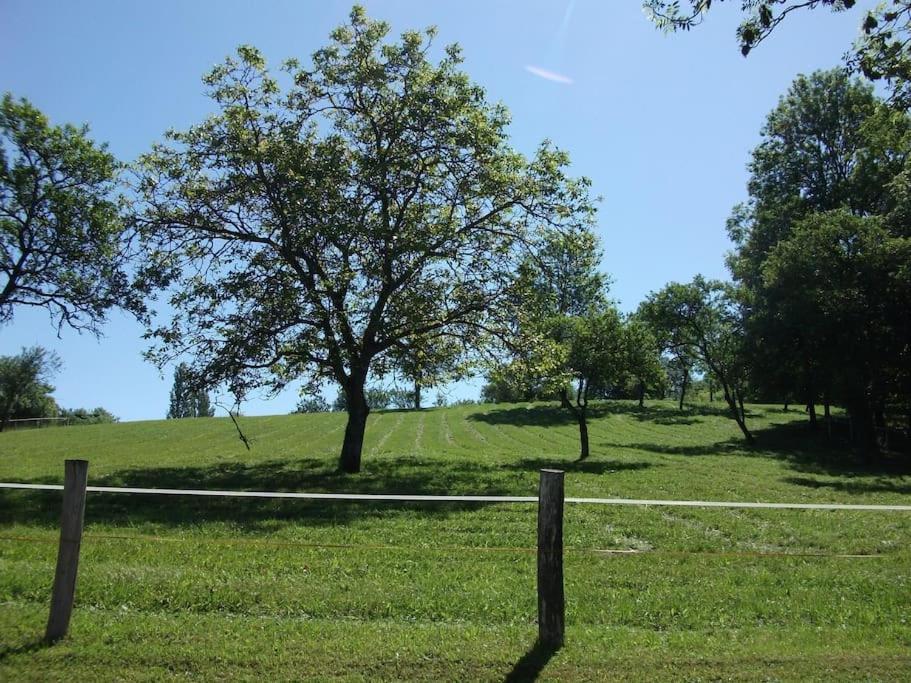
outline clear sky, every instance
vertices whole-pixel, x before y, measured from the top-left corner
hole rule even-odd
[[[664,35],[643,14],[639,0],[437,0],[379,0],[365,3],[369,16],[389,21],[394,32],[437,25],[439,46],[456,41],[463,46],[466,73],[511,110],[513,146],[528,154],[546,137],[570,153],[576,174],[592,178],[594,194],[602,196],[598,229],[605,252],[603,267],[613,278],[612,293],[624,310],[633,310],[647,293],[673,280],[686,281],[696,273],[724,278],[723,256],[730,247],[723,226],[732,206],[745,198],[746,164],[765,117],[797,74],[835,66],[851,45],[868,2],[838,16],[821,9],[790,18],[745,60],[734,42],[740,2],[717,3],[705,24],[690,33]],[[89,1],[0,0],[0,90],[27,97],[56,123],[89,123],[94,139],[107,142],[118,159],[131,162],[171,127],[184,128],[200,120],[213,109],[203,94],[201,76],[240,44],[254,44],[275,64],[288,57],[306,59],[349,14],[351,2],[219,0]],[[20,309],[0,332],[0,355],[36,344],[56,350],[65,363],[55,382],[57,403],[65,407],[105,407],[125,420],[160,418],[166,413],[173,371],[160,372],[140,357],[145,346],[140,325],[114,313],[102,340],[64,330],[59,339],[45,312]],[[250,400],[242,408],[247,415],[292,411],[298,395],[291,389],[273,400]],[[476,385],[455,386],[449,398],[477,397]]]

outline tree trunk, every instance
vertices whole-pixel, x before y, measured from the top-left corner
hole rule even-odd
[[[876,429],[873,411],[866,397],[854,397],[849,407],[852,422],[854,437],[861,453],[868,458],[875,458],[879,451],[876,435]]]
[[[580,435],[580,444],[581,444],[579,460],[584,460],[588,458],[589,454],[589,440],[585,408],[577,412]]]
[[[682,411],[684,402],[685,394],[688,383],[689,378],[689,374],[688,370],[684,372],[683,379],[680,390],[679,406],[679,410]]]
[[[641,410],[644,406],[645,386],[645,381],[640,380],[639,385],[639,401],[638,405]]]
[[[418,380],[415,380],[414,387],[414,410],[420,410],[421,406],[421,386]]]
[[[747,443],[752,444],[755,439],[748,429],[746,425],[744,416],[741,414],[742,398],[740,400],[740,406],[738,406],[738,399],[737,392],[728,386],[727,382],[722,379],[722,387],[725,400],[736,423],[740,429]]]
[[[738,391],[737,394],[739,407],[741,419],[745,424],[745,412],[744,403],[743,399],[742,392]]]
[[[824,419],[826,427],[827,439],[831,441],[832,435],[831,415],[830,408],[830,402],[829,397],[827,392],[824,397]]]
[[[708,385],[709,391],[709,399],[710,403],[714,402],[714,388],[713,384],[710,380]]]
[[[815,406],[815,401],[812,399],[810,399],[807,404],[806,409],[809,416],[809,423],[812,430],[815,431],[818,429],[818,424],[816,411]]]
[[[789,410],[789,402],[786,400],[784,403],[783,408],[784,412],[788,412]]]
[[[369,413],[369,407],[367,403],[364,389],[365,381],[352,379],[345,388],[347,403],[348,420],[345,431],[343,444],[339,462],[339,469],[346,473],[356,473],[360,472],[362,450],[367,418]]]

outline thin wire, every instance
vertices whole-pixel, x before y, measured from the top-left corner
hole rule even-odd
[[[436,495],[328,493],[249,491],[202,490],[154,488],[88,486],[87,491],[101,493],[170,495],[217,497],[332,500],[370,501],[436,502],[528,503],[536,503],[539,499],[535,496]],[[852,510],[877,511],[911,511],[911,505],[883,504],[792,503],[667,500],[609,498],[589,498],[567,497],[565,503],[577,504],[691,507],[746,509]],[[63,490],[63,485],[0,482],[0,489]]]

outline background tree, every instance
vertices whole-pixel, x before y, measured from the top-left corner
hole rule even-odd
[[[823,364],[831,340],[814,334],[820,329],[807,325],[805,315],[782,315],[783,310],[797,311],[800,305],[784,306],[781,299],[786,293],[778,290],[772,299],[764,284],[763,267],[772,249],[790,237],[796,225],[810,216],[838,209],[862,216],[900,213],[900,194],[895,188],[909,157],[909,123],[907,115],[890,110],[874,96],[870,87],[835,70],[798,77],[770,115],[762,130],[763,140],[753,153],[750,165],[749,202],[736,208],[727,228],[736,248],[729,258],[729,267],[748,299],[747,337],[755,387],[763,397],[798,397],[806,407],[812,428],[816,426],[816,406],[821,398],[828,411],[833,379]],[[795,291],[793,295],[805,305],[808,299]]]
[[[169,407],[166,417],[170,419],[204,417],[213,417],[214,409],[211,405],[208,393],[200,387],[200,381],[194,377],[190,368],[186,363],[180,363],[175,370],[173,385],[171,390]]]
[[[98,334],[110,308],[120,307],[138,314],[143,310],[141,298],[131,287],[124,269],[128,256],[125,232],[113,194],[119,166],[112,155],[87,137],[88,127],[51,126],[46,117],[25,99],[16,101],[7,93],[0,104],[0,324],[10,321],[17,306],[44,307],[59,328],[65,326]]]
[[[93,409],[78,408],[72,409],[60,409],[59,416],[67,419],[67,424],[72,425],[109,424],[118,422],[119,418],[103,407],[97,407]]]
[[[428,334],[410,341],[404,340],[390,349],[389,358],[391,373],[411,383],[412,390],[407,393],[409,399],[408,404],[396,405],[401,408],[413,407],[416,411],[421,408],[422,389],[431,388],[459,378],[464,370],[462,362],[465,356],[464,346],[459,341],[445,334]],[[404,394],[398,394],[399,398],[405,398]]]
[[[57,411],[56,403],[50,395],[54,389],[48,382],[60,369],[61,361],[54,353],[37,346],[24,349],[16,356],[0,356],[0,431],[4,430],[12,419],[55,416]]]
[[[843,210],[809,216],[797,224],[790,237],[773,248],[763,266],[764,288],[769,301],[783,319],[799,320],[808,337],[818,343],[815,360],[819,375],[825,382],[826,412],[832,399],[839,399],[847,406],[858,442],[867,453],[878,451],[876,431],[885,429],[886,403],[890,396],[906,395],[911,357],[909,342],[911,338],[911,269],[911,238],[892,235],[877,217],[859,217]]]
[[[744,404],[747,372],[743,310],[736,289],[717,281],[708,281],[698,275],[690,284],[671,283],[658,292],[650,294],[640,307],[639,314],[665,340],[666,348],[672,351],[677,350],[684,356],[692,358],[718,381],[732,417],[749,443],[754,439],[746,425]]]
[[[318,413],[329,412],[331,408],[327,401],[320,395],[309,397],[303,397],[298,401],[294,413]]]
[[[201,125],[169,135],[171,146],[160,146],[143,159],[145,211],[141,219],[152,265],[146,274],[150,286],[171,286],[172,321],[150,331],[159,344],[150,355],[160,363],[188,350],[194,357],[194,373],[212,384],[224,383],[237,398],[256,386],[279,390],[296,377],[313,386],[332,379],[344,388],[348,417],[339,463],[344,472],[358,472],[369,406],[364,387],[372,367],[400,343],[412,344],[434,333],[456,339],[466,348],[479,345],[498,324],[499,305],[525,248],[540,225],[569,229],[592,220],[587,181],[566,178],[567,156],[544,144],[530,161],[508,147],[506,109],[487,103],[484,92],[459,71],[460,49],[451,45],[437,64],[427,58],[433,31],[404,33],[399,43],[383,44],[389,28],[354,8],[350,24],[333,31],[331,45],[316,52],[309,70],[292,60],[284,66],[291,85],[284,94],[258,51],[246,46],[205,78],[218,111]]]

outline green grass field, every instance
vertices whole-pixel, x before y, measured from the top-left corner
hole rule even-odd
[[[567,646],[555,654],[535,650],[535,506],[531,504],[366,503],[89,494],[76,607],[69,638],[53,647],[41,646],[55,559],[60,493],[0,491],[0,680],[151,680],[173,677],[291,680],[297,679],[558,680],[911,680],[911,512],[740,510],[568,505],[565,513]],[[853,462],[841,444],[808,435],[802,413],[765,405],[749,407],[758,445],[748,450],[719,407],[691,407],[680,414],[671,403],[654,403],[641,412],[628,402],[599,405],[591,427],[592,458],[577,464],[578,432],[564,414],[551,405],[505,405],[374,413],[369,419],[362,474],[347,477],[334,472],[345,416],[336,414],[244,418],[242,424],[254,446],[248,453],[226,419],[162,421],[0,433],[0,481],[61,482],[64,458],[88,458],[90,484],[154,487],[361,492],[535,495],[540,467],[564,468],[567,496],[802,502],[911,503],[911,468],[896,461],[867,467]]]

